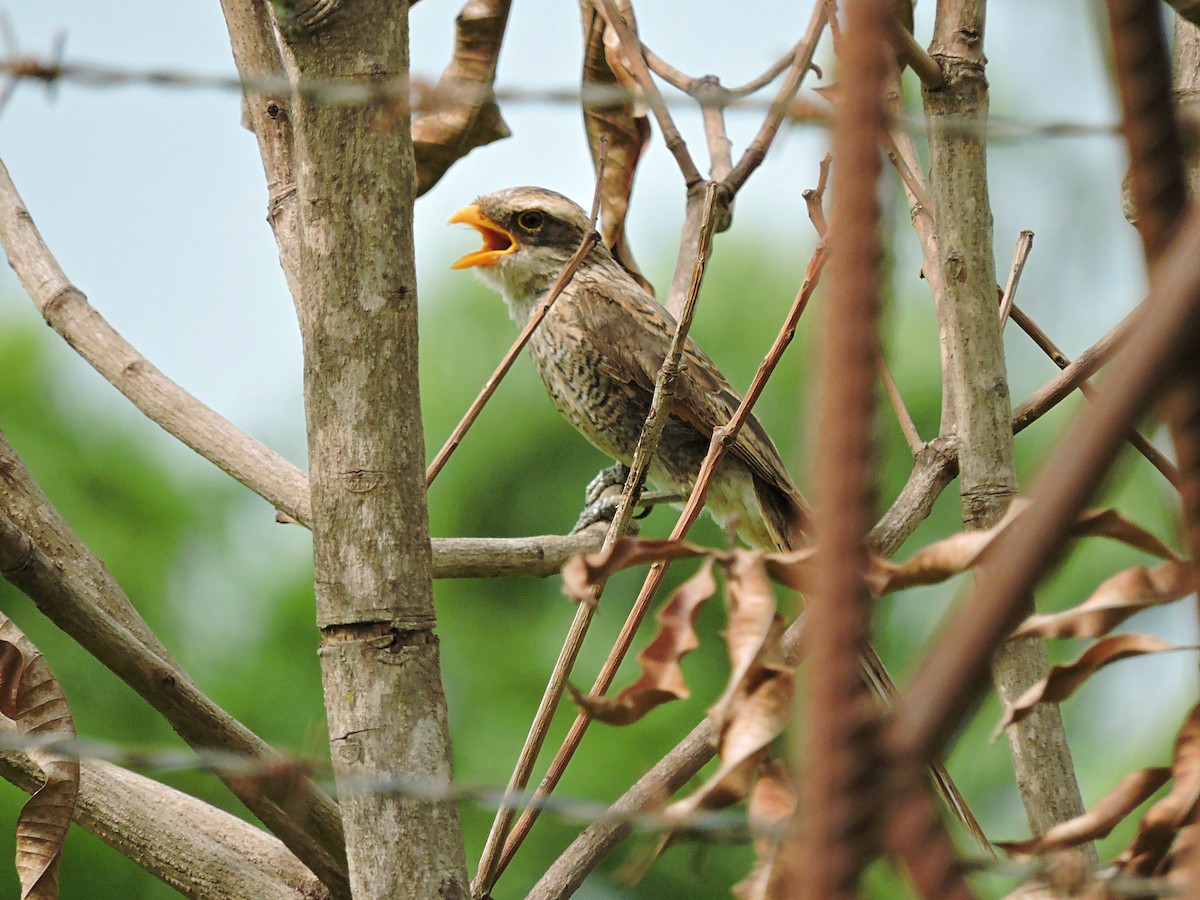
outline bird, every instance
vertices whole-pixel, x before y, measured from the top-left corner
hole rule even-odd
[[[594,446],[628,467],[650,407],[655,382],[676,327],[675,319],[614,257],[602,243],[595,244],[529,341],[527,347],[555,408]],[[569,198],[547,189],[525,186],[485,194],[452,215],[449,223],[472,225],[482,236],[484,246],[457,259],[451,269],[473,269],[505,298],[511,317],[523,328],[592,227],[586,212]],[[803,547],[810,529],[808,508],[762,423],[751,414],[713,476],[706,507],[715,520],[756,549],[790,551]],[[710,357],[689,337],[685,343],[675,398],[649,475],[657,484],[681,494],[689,494],[715,429],[727,424],[741,400]],[[986,838],[941,762],[932,765],[932,778],[945,803],[986,847]],[[898,694],[895,684],[873,646],[867,642],[860,653],[865,679],[886,705]]]
[[[527,349],[555,407],[594,447],[628,467],[649,411],[655,383],[677,325],[672,315],[622,266],[602,243],[596,242],[528,342]],[[474,268],[483,281],[500,293],[518,327],[524,327],[592,226],[582,207],[560,193],[526,185],[485,194],[452,215],[449,223],[470,225],[482,235],[483,246],[453,262],[452,269]],[[706,509],[719,524],[760,550],[789,550],[801,547],[808,522],[807,506],[762,423],[751,414],[715,472],[709,487]],[[658,487],[686,496],[691,490],[715,429],[726,425],[742,400],[712,360],[689,336],[684,347],[675,397],[648,475]],[[609,484],[624,479],[620,467],[609,472]],[[606,480],[602,471],[589,495]]]

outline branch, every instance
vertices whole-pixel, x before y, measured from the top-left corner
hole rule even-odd
[[[70,530],[0,432],[0,546],[24,562],[0,575],[29,596],[47,617],[144,698],[192,747],[216,747],[271,762],[279,757],[268,744],[210,700],[164,650],[109,573]],[[298,856],[329,888],[335,898],[349,895],[341,849],[342,833],[336,805],[307,778],[294,779],[284,786],[267,779],[247,779],[221,774],[222,779],[242,802]]]
[[[5,168],[0,162],[0,238],[15,272],[44,318],[86,361],[136,405],[142,412],[188,446],[296,520],[307,524],[310,518],[307,483],[299,469],[261,443],[246,435],[163,375],[117,333],[89,303],[83,293],[70,283],[42,238]]]
[[[574,555],[599,550],[608,527],[606,523],[598,523],[580,532],[564,536],[554,535],[520,538],[465,538],[433,539],[433,578],[482,578],[528,576],[544,577],[558,574],[564,563]]]
[[[1002,518],[1017,490],[1011,411],[1000,321],[996,311],[996,282],[985,146],[983,139],[949,132],[943,123],[962,120],[986,121],[988,94],[984,71],[984,1],[938,5],[932,53],[943,69],[945,82],[937,91],[925,86],[922,96],[931,125],[929,138],[930,178],[939,238],[938,266],[948,301],[939,312],[939,327],[948,343],[948,369],[942,376],[951,381],[958,441],[962,520],[967,530],[991,527]],[[1056,707],[1040,707],[1039,713],[1007,731],[1017,784],[1033,833],[1040,834],[1055,824],[1082,814],[1084,809],[1060,713]],[[1005,643],[995,654],[992,674],[1002,703],[1011,703],[1046,672],[1048,664],[1044,645],[1038,640]],[[1032,592],[1025,601],[1032,609]]]
[[[201,900],[220,900],[240,896],[277,900],[295,900],[299,897],[324,900],[331,894],[278,840],[246,822],[193,797],[104,761],[81,761],[80,791],[74,817],[75,822],[180,893]],[[43,774],[24,752],[0,750],[0,775],[30,794],[42,786]],[[0,720],[0,734],[11,735],[16,731],[7,720]]]
[[[658,123],[667,147],[674,157],[688,187],[700,183],[703,179],[693,160],[681,135],[676,127],[665,102],[646,64],[633,24],[626,21],[615,0],[595,0],[609,26],[618,37],[624,57]]]
[[[732,194],[736,194],[763,161],[808,71],[813,68],[812,61],[827,22],[826,4],[821,0],[815,0],[812,14],[806,31],[793,53],[792,64],[758,132],[748,145],[741,158],[725,181],[725,185]]]
[[[354,791],[353,784],[389,776],[450,780],[452,768],[448,719],[436,636],[417,368],[417,289],[413,256],[414,161],[409,130],[389,127],[402,110],[393,106],[330,106],[300,95],[293,100],[294,160],[300,229],[294,299],[304,352],[304,395],[312,500],[316,619],[322,634],[319,652],[334,774],[339,790],[352,892],[363,897],[430,896],[467,891],[466,862],[457,807],[444,800],[415,800],[384,793]],[[379,82],[408,76],[408,6],[383,0],[349,5],[310,0],[274,0],[271,4],[288,79],[353,79]]]

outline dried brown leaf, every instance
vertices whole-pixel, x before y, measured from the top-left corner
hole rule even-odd
[[[1035,614],[1026,619],[1013,634],[1011,639],[1028,637],[1059,638],[1066,637],[1083,638],[1103,636],[1135,614],[1145,609],[1173,602],[1189,594],[1194,589],[1196,573],[1189,560],[1170,560],[1151,569],[1139,566],[1121,571],[1107,579],[1081,604],[1071,609],[1052,614]]]
[[[691,696],[679,664],[684,655],[700,645],[693,627],[694,619],[700,608],[717,591],[715,582],[712,557],[706,559],[697,573],[682,584],[657,614],[659,628],[654,637],[638,656],[642,675],[615,697],[582,695],[572,687],[571,692],[577,703],[599,721],[615,725],[627,725],[637,721],[658,705]]]
[[[867,580],[872,592],[879,596],[912,587],[940,583],[965,571],[979,562],[997,537],[1027,510],[1030,501],[1020,498],[1012,503],[1004,518],[992,528],[959,533],[924,547],[903,563],[874,555],[870,557]],[[1155,536],[1110,508],[1084,512],[1072,527],[1071,534],[1076,537],[1092,536],[1107,537],[1172,561],[1176,559],[1172,551]],[[802,592],[808,589],[811,565],[816,548],[810,547],[796,551],[769,554],[766,559],[767,570],[774,580]]]
[[[664,814],[683,823],[694,811],[724,808],[745,798],[750,790],[755,769],[772,741],[781,734],[790,719],[794,689],[794,679],[791,671],[776,671],[763,681],[741,702],[730,708],[730,719],[721,735],[718,750],[720,764],[716,772],[692,795],[667,807]]]
[[[1052,667],[1047,676],[1028,688],[1007,712],[993,734],[993,739],[1011,724],[1022,721],[1038,703],[1059,702],[1071,696],[1093,673],[1114,662],[1132,657],[1165,652],[1200,649],[1196,647],[1178,645],[1154,636],[1135,634],[1123,634],[1108,637],[1096,642],[1072,662]]]
[[[624,268],[649,291],[653,288],[642,275],[629,248],[625,226],[637,166],[650,138],[650,123],[644,104],[627,101],[602,104],[585,103],[583,109],[585,129],[594,164],[599,172],[602,141],[604,145],[600,192],[601,196],[600,233],[603,241]],[[619,41],[590,0],[580,0],[585,44],[582,79],[585,95],[589,89],[622,88],[632,97],[640,97],[640,89],[619,52]],[[633,17],[627,4],[622,4],[622,11],[627,18]]]
[[[582,554],[571,558],[562,568],[563,589],[568,596],[579,602],[589,602],[591,588],[618,571],[650,561],[676,560],[708,555],[713,552],[709,549],[682,541],[631,539],[626,538],[614,542],[608,549],[589,554]]]
[[[1105,537],[1144,551],[1150,555],[1165,559],[1176,559],[1175,553],[1153,534],[1110,508],[1084,511],[1071,531],[1071,535]]]
[[[747,814],[756,833],[754,843],[757,859],[748,876],[732,887],[732,893],[737,900],[768,900],[778,886],[773,880],[780,839],[777,834],[763,834],[762,831],[780,831],[794,814],[797,802],[797,790],[786,765],[782,760],[772,759],[761,763],[758,777],[750,794]]]
[[[1112,829],[1171,779],[1170,767],[1156,767],[1138,770],[1122,778],[1117,785],[1084,814],[1052,827],[1042,835],[1026,841],[994,843],[1012,856],[1030,856],[1070,847],[1106,837]]]
[[[1124,872],[1137,875],[1149,875],[1155,872],[1168,853],[1176,836],[1192,817],[1200,792],[1200,704],[1192,709],[1180,730],[1175,746],[1172,767],[1173,785],[1168,794],[1153,804],[1141,821],[1138,831],[1129,847],[1113,861]]]
[[[79,785],[79,761],[47,747],[35,747],[27,754],[45,773],[45,782],[29,799],[19,814],[16,831],[16,866],[22,889],[21,900],[54,900],[58,895],[57,877],[61,852],[74,811]],[[75,732],[72,717],[60,685],[38,650],[8,618],[0,614],[0,644],[4,661],[0,669],[0,693],[10,708],[3,713],[13,721],[22,735],[41,738],[74,738]]]
[[[415,118],[411,126],[417,169],[417,191],[418,197],[434,186],[452,164],[477,147],[508,137],[511,133],[502,118],[492,93],[498,58],[512,0],[468,0],[456,19],[456,40],[452,60],[442,74],[433,95],[434,109]]]
[[[708,715],[720,729],[731,714],[731,707],[753,690],[761,679],[786,668],[780,640],[784,629],[784,620],[776,611],[776,599],[768,576],[764,554],[757,551],[735,550],[724,568],[727,586],[728,623],[724,636],[730,657],[731,671],[727,687]]]

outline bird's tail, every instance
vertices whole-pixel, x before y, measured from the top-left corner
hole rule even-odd
[[[789,491],[781,490],[777,485],[769,484],[758,477],[753,482],[756,497],[762,516],[776,549],[787,551],[798,549],[806,544],[810,528],[810,516],[807,502],[794,488]]]
[[[755,490],[763,517],[777,549],[786,551],[802,547],[811,539],[810,514],[806,502],[798,492],[785,493],[778,488],[756,479]],[[988,852],[994,852],[986,836],[942,762],[938,761],[931,764],[930,776],[936,791],[951,812]],[[865,643],[860,653],[864,679],[885,709],[893,708],[899,691],[873,644]]]
[[[984,850],[994,855],[994,851],[989,841],[944,764],[939,759],[930,764],[930,778],[936,791],[945,805],[979,843]],[[900,692],[873,645],[867,641],[859,652],[864,678],[885,709],[892,709]]]

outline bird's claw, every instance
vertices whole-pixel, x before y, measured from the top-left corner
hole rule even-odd
[[[616,513],[624,483],[629,473],[629,468],[618,461],[613,465],[600,471],[588,484],[585,489],[585,504],[572,530],[573,534],[581,531],[598,522],[611,521]]]
[[[585,488],[585,513],[587,508],[593,506],[609,488],[623,486],[629,474],[629,467],[617,461],[610,467],[600,470]],[[612,509],[615,513],[615,503]]]
[[[615,514],[620,501],[620,493],[603,496],[585,505],[572,529],[571,534],[580,532],[599,522],[611,522]]]

